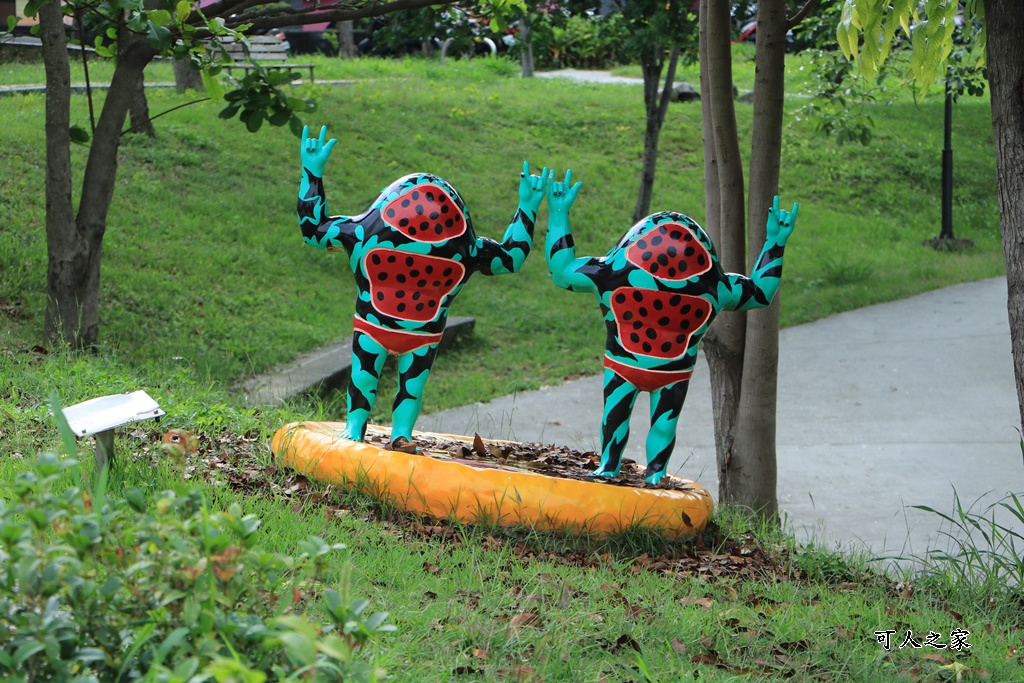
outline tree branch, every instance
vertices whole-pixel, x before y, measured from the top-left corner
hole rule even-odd
[[[371,2],[358,7],[327,9],[315,7],[311,8],[295,9],[288,7],[261,7],[226,18],[226,25],[232,29],[243,24],[252,23],[252,30],[264,30],[289,26],[328,22],[346,21],[386,14],[401,10],[418,9],[424,7],[451,4],[457,0],[391,0],[387,2]]]
[[[228,13],[232,13],[238,5],[247,2],[247,0],[220,0],[200,9],[202,14],[208,17],[218,17]],[[191,23],[191,17],[188,22]]]
[[[136,125],[122,131],[120,135],[123,136],[150,123],[156,119],[179,109],[195,104],[211,100],[210,96],[199,99],[184,103],[171,108],[151,117]]]
[[[819,0],[807,0],[801,9],[794,16],[787,19],[786,31],[795,29],[802,21],[809,14],[815,9],[819,2]]]

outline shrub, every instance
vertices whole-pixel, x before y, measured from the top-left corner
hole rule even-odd
[[[7,485],[7,503],[0,501],[0,674],[8,681],[195,681],[336,680],[355,681],[376,680],[382,673],[359,657],[359,649],[380,632],[393,630],[382,612],[364,618],[367,601],[350,602],[338,590],[325,589],[320,581],[338,549],[313,536],[302,543],[295,557],[265,552],[255,546],[260,521],[235,504],[225,511],[211,510],[197,491],[183,497],[167,491],[148,499],[137,489],[127,489],[118,500],[106,500],[104,470],[90,492],[66,483],[78,475],[77,462],[45,453]],[[326,624],[316,625],[302,612],[313,595]]]
[[[629,61],[629,56],[623,53],[623,46],[630,35],[625,21],[619,13],[603,16],[587,13],[570,14],[557,11],[538,11],[530,14],[530,27],[535,63],[540,68],[569,68],[606,69]],[[514,54],[518,55],[518,45]]]

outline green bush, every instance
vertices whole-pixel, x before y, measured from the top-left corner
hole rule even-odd
[[[148,500],[138,489],[127,489],[118,500],[105,498],[105,470],[90,491],[67,484],[79,477],[76,461],[45,454],[7,485],[7,502],[0,501],[0,673],[6,681],[162,681],[375,680],[383,673],[359,656],[359,649],[379,633],[392,630],[383,612],[364,617],[367,601],[349,602],[342,592],[323,588],[322,577],[341,545],[329,545],[314,536],[302,542],[295,557],[261,551],[255,544],[260,521],[233,504],[227,511],[212,511],[197,492],[183,497],[167,491]],[[325,625],[316,625],[303,613],[310,597],[316,597]]]
[[[566,15],[556,11],[550,12],[538,11],[530,14],[531,39],[535,63],[538,68],[565,68],[606,69],[629,61],[629,56],[621,51],[629,36],[626,22],[618,12],[604,17],[585,13]]]

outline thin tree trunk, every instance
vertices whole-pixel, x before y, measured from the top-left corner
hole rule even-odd
[[[80,274],[83,270],[83,256],[78,251],[79,235],[75,224],[72,191],[70,143],[70,69],[61,8],[56,2],[46,2],[40,7],[38,15],[41,29],[42,51],[47,85],[45,109],[46,155],[46,227],[48,260],[47,273],[47,300],[44,333],[49,342],[65,342],[78,345],[78,302],[85,288]]]
[[[122,129],[143,70],[156,54],[144,38],[125,32],[120,41],[121,46],[111,85],[103,106],[92,141],[83,179],[78,215],[66,225],[51,223],[51,212],[48,204],[47,219],[48,248],[52,264],[56,258],[59,267],[48,269],[48,288],[51,304],[47,314],[47,330],[51,330],[51,318],[55,321],[53,327],[62,331],[64,339],[79,348],[93,347],[98,342],[99,326],[99,287],[101,252],[107,217],[114,190],[117,170],[117,154]],[[57,90],[48,88],[48,98]],[[48,147],[51,132],[48,125]]]
[[[203,90],[204,86],[201,73],[193,68],[187,61],[179,60],[172,60],[172,68],[175,78],[175,82],[178,93],[183,93],[189,90]]]
[[[339,58],[348,59],[356,58],[357,52],[357,47],[354,38],[354,21],[341,21],[336,23],[339,43]]]
[[[987,26],[987,57],[997,169],[997,183],[1000,206],[1000,218],[1008,291],[1008,312],[1014,370],[1021,415],[1021,425],[1024,430],[1024,204],[1021,199],[1024,195],[1024,5],[1018,0],[985,0],[985,15]]]
[[[716,181],[716,187],[708,193],[708,202],[718,200],[714,211],[709,211],[707,227],[724,269],[730,272],[746,272],[743,175],[733,97],[730,17],[727,3],[701,3],[700,13],[702,65],[702,108],[705,112],[705,155],[711,152],[715,169],[713,176],[706,176],[705,184]],[[710,368],[720,502],[733,502],[734,445],[743,373],[746,320],[744,313],[722,312],[705,338],[704,351]]]
[[[521,58],[521,73],[523,78],[530,78],[534,76],[534,61],[533,48],[528,13],[524,12],[520,21],[519,39],[522,45]]]
[[[156,137],[155,129],[150,116],[147,97],[146,97],[144,80],[145,76],[144,71],[139,77],[134,92],[130,106],[130,125],[132,133],[143,133],[151,137]]]
[[[635,224],[649,214],[653,194],[660,134],[666,116],[681,48],[675,46],[670,57],[664,87],[659,97],[658,90],[663,62],[663,54],[656,60],[645,60],[642,64],[644,79],[644,91],[646,115],[645,139],[640,187],[632,218]]]
[[[748,311],[740,401],[730,478],[730,502],[741,503],[766,519],[777,519],[776,415],[779,319],[779,295],[769,307]],[[785,43],[786,25],[785,0],[760,0],[758,7],[758,43],[755,58],[754,117],[749,177],[748,220],[748,264],[756,259],[764,245],[766,216],[778,191],[784,106]]]

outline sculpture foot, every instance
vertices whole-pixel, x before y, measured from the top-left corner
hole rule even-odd
[[[659,471],[650,474],[645,477],[645,481],[650,484],[654,485],[658,485],[662,479],[665,475],[665,471]]]
[[[591,477],[598,477],[613,478],[619,475],[619,469],[612,470],[608,470],[598,469],[590,474]]]
[[[358,442],[363,442],[364,438],[363,434],[359,433],[353,433],[353,432],[362,430],[354,430],[351,426],[347,425],[340,433],[338,437]]]

